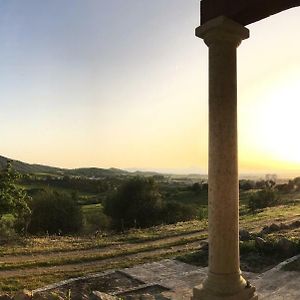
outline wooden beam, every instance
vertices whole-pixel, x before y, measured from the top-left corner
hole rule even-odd
[[[268,17],[272,15],[291,8],[295,7],[300,6],[300,0],[201,0],[201,25],[212,19],[222,15],[227,17],[243,25],[247,25]]]

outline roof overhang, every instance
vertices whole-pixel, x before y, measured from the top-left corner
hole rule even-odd
[[[300,0],[201,0],[201,24],[203,24],[210,20],[215,18],[219,16],[225,16],[243,25],[247,25],[268,17],[272,15],[291,8],[295,7],[300,6]]]

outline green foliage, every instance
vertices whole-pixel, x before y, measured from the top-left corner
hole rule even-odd
[[[161,196],[153,179],[154,178],[134,177],[129,179],[115,192],[113,196],[106,200],[104,204],[104,212],[112,218],[117,229],[121,229],[135,227],[148,227],[159,223],[160,219],[162,205]]]
[[[255,188],[255,183],[256,185],[255,181],[251,180],[247,180],[243,179],[239,181],[239,186],[240,190],[245,191],[250,190],[254,188]]]
[[[290,193],[294,191],[295,185],[294,180],[289,180],[289,182],[287,183],[276,185],[276,188],[279,192],[284,193]]]
[[[163,205],[162,214],[162,221],[168,224],[171,224],[183,221],[187,221],[196,218],[196,214],[197,212],[194,206],[180,203],[178,202],[167,202]]]
[[[257,210],[258,209],[262,209],[262,208],[275,206],[281,204],[281,201],[277,193],[274,189],[270,188],[266,188],[264,189],[251,194],[249,198],[248,206],[251,211],[253,212]]]
[[[5,215],[0,218],[0,240],[1,242],[5,242],[15,237],[15,231],[14,229],[15,219],[13,216],[9,215]]]
[[[77,232],[81,229],[82,225],[82,213],[80,208],[77,204],[75,200],[68,194],[46,189],[38,194],[33,198],[32,205],[32,214],[31,221],[29,225],[28,231],[35,234],[38,233],[61,234],[72,233]]]
[[[208,207],[206,206],[201,206],[199,210],[199,213],[198,214],[199,220],[203,220],[208,218]]]
[[[89,212],[89,213],[85,215],[85,232],[88,233],[94,233],[103,231],[109,229],[111,221],[109,217],[104,214],[102,210],[98,210],[96,209]]]
[[[48,186],[52,188],[61,189],[67,189],[71,191],[83,193],[93,194],[97,194],[106,192],[112,189],[118,183],[118,179],[114,178],[93,179],[82,177],[58,176],[40,176],[42,175],[36,176],[24,176],[23,174],[22,181],[23,184],[31,187],[34,186]]]
[[[201,180],[200,182],[195,182],[195,183],[191,185],[191,190],[196,194],[200,194],[204,192],[207,193],[208,191],[208,183],[206,182]]]
[[[194,265],[203,267],[207,267],[208,263],[208,252],[209,251],[200,249],[200,250],[182,255],[176,257],[176,259],[182,262]]]
[[[202,189],[202,184],[198,182],[194,183],[191,187],[191,189],[196,193],[200,193],[200,192]]]
[[[248,241],[240,241],[240,252],[241,254],[245,254],[253,252],[257,252],[258,251],[257,247],[256,249],[255,240],[250,240]]]
[[[27,203],[32,199],[26,194],[25,190],[17,186],[16,182],[19,177],[19,175],[12,170],[12,166],[9,160],[6,167],[0,174],[0,216],[1,220],[4,215],[9,214],[14,217],[14,221],[12,226],[18,231],[22,232],[26,232],[30,217],[31,211]]]

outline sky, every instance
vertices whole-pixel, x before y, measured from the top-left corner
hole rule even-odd
[[[0,0],[0,155],[32,163],[37,163],[69,168],[94,166],[108,168],[156,170],[180,173],[207,172],[207,70],[207,48],[203,41],[194,36],[194,30],[199,24],[199,0],[42,0]],[[300,9],[296,8],[248,26],[251,37],[242,43],[238,50],[239,153],[240,173],[265,173],[300,174],[300,140],[298,136],[300,104],[300,40],[297,36],[300,23]]]

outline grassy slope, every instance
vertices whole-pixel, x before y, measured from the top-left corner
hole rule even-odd
[[[207,236],[206,230],[207,226],[206,221],[192,221],[170,225],[155,227],[143,230],[133,230],[121,235],[117,235],[74,237],[34,237],[26,239],[19,243],[8,245],[1,248],[2,257],[0,266],[0,270],[16,270],[20,276],[10,276],[2,277],[0,281],[0,287],[3,291],[19,289],[25,287],[35,288],[62,279],[112,268],[117,268],[160,259],[166,257],[172,257],[192,252],[197,242]],[[300,203],[298,203],[265,209],[254,215],[245,214],[241,218],[241,227],[253,231],[260,231],[264,225],[292,220],[300,217]],[[285,232],[279,232],[272,234],[275,238],[284,235],[295,235],[295,232],[289,231]],[[24,259],[13,261],[5,264],[5,257],[19,257],[25,255]],[[35,275],[29,271],[41,267],[46,269],[43,273]],[[33,254],[44,255],[46,259],[38,261]],[[46,268],[56,265],[59,271],[50,271]],[[84,267],[78,269],[71,267],[82,263]],[[94,249],[90,255],[85,254],[88,249]],[[22,276],[21,268],[25,272],[29,272],[26,276]],[[93,206],[86,206],[84,210],[89,211]],[[59,255],[50,256],[53,252]],[[60,252],[66,254],[59,257]]]

